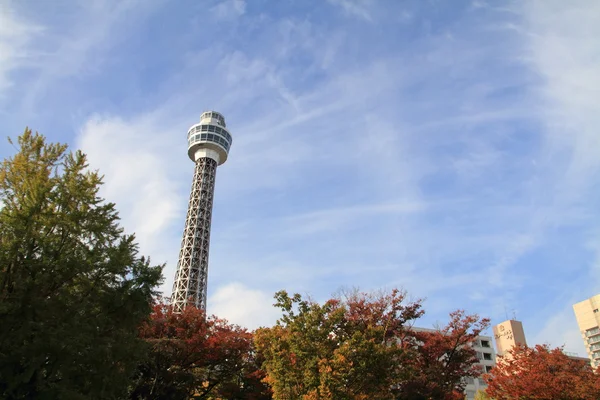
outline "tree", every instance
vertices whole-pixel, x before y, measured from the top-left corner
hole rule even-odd
[[[548,345],[537,345],[532,348],[520,345],[513,348],[504,356],[499,359],[496,366],[484,378],[488,385],[486,392],[488,396],[496,400],[522,399],[541,400],[596,400],[600,398],[600,375],[592,369],[588,362],[571,358],[564,354],[561,348],[550,349]]]
[[[276,306],[282,309],[283,315],[274,327],[258,329],[254,336],[257,349],[264,358],[263,367],[267,375],[265,380],[272,388],[275,399],[394,399],[394,384],[403,379],[406,352],[398,339],[407,334],[407,323],[423,315],[420,301],[405,303],[405,293],[394,290],[386,294],[370,294],[354,292],[339,298],[329,300],[322,305],[310,300],[303,300],[299,293],[290,297],[286,291],[276,293]]]
[[[159,303],[154,306],[150,320],[142,325],[140,335],[149,345],[151,349],[148,357],[139,367],[135,387],[131,395],[132,399],[187,399],[191,398],[270,399],[268,388],[260,381],[263,377],[257,369],[252,348],[252,334],[243,329],[215,316],[206,317],[203,311],[189,305],[182,313],[176,313],[171,305]]]
[[[407,376],[407,379],[400,383],[398,399],[416,400],[421,399],[430,399],[451,400],[464,398],[465,378],[481,376],[482,372],[473,346],[481,332],[489,326],[489,319],[481,319],[477,314],[467,315],[462,309],[450,313],[450,321],[445,327],[435,330],[414,330],[404,338],[404,345],[413,350],[413,356],[410,360],[413,373]]]
[[[48,144],[43,136],[26,129],[18,139],[17,154],[1,162],[0,171],[0,333],[0,397],[7,399],[14,398],[109,399],[124,395],[143,343],[138,337],[138,327],[151,311],[150,303],[161,278],[162,266],[151,266],[149,259],[139,256],[134,236],[124,234],[118,223],[118,214],[113,203],[106,202],[97,195],[103,180],[97,172],[89,171],[84,154],[67,152],[67,145]]]
[[[475,395],[475,396],[474,400],[492,400],[486,393],[485,391],[480,389],[480,391],[479,389]]]

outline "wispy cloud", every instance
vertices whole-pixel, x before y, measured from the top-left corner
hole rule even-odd
[[[41,99],[46,99],[50,91],[55,91],[56,85],[75,80],[83,81],[85,77],[98,75],[111,60],[106,55],[131,29],[163,2],[159,1],[150,3],[137,0],[116,1],[112,0],[93,0],[65,8],[56,21],[68,29],[46,30],[46,34],[40,37],[35,46],[36,62],[31,64],[25,92],[22,103],[22,112],[35,115]]]
[[[344,12],[350,15],[367,21],[372,22],[372,18],[370,13],[369,8],[373,6],[372,0],[326,0],[331,4],[342,8]]]
[[[566,264],[588,278],[572,283],[594,291],[591,281],[598,219],[594,206],[598,199],[598,106],[595,98],[600,89],[596,41],[600,11],[590,2],[533,1],[525,3],[455,2],[385,2],[338,0],[310,3],[314,10],[293,2],[266,9],[244,1],[215,2],[206,10],[189,1],[164,13],[165,3],[96,1],[49,20],[47,35],[38,47],[46,50],[40,68],[16,85],[28,95],[16,104],[21,111],[43,109],[68,113],[75,136],[68,138],[89,153],[91,165],[107,175],[103,194],[119,206],[126,229],[137,233],[144,252],[168,263],[164,292],[170,293],[193,166],[186,154],[185,132],[205,108],[223,111],[234,139],[229,161],[218,169],[211,244],[210,307],[237,322],[253,325],[267,323],[259,314],[273,291],[284,288],[323,298],[343,285],[373,288],[395,284],[426,300],[433,320],[458,306],[503,320],[505,307],[517,310],[533,340],[540,340],[552,329],[544,320],[559,321],[571,297],[555,297],[560,285],[571,276]],[[572,348],[577,326],[566,327],[549,341],[567,340]],[[62,103],[52,106],[44,93],[53,90]],[[60,30],[66,20],[81,22]],[[161,35],[155,35],[159,15]],[[240,292],[248,301],[235,301]]]
[[[97,115],[88,120],[79,133],[76,145],[87,153],[91,169],[97,169],[103,174],[105,183],[100,194],[109,201],[115,201],[122,218],[121,222],[127,233],[135,233],[142,254],[150,255],[155,264],[168,262],[168,267],[164,272],[166,277],[173,275],[177,255],[176,248],[181,236],[182,220],[187,202],[186,190],[189,190],[189,182],[183,182],[177,178],[177,164],[169,163],[169,154],[178,153],[172,142],[164,134],[169,129],[161,126],[160,121],[149,115],[127,121],[116,118],[104,117]],[[167,295],[171,293],[172,277],[165,280],[161,289]]]
[[[7,1],[0,3],[0,101],[4,95],[4,91],[13,84],[9,74],[13,71],[19,68],[30,65],[32,55],[28,49],[28,46],[34,37],[42,32],[41,27],[16,15],[11,3],[12,2]]]
[[[538,106],[531,108],[542,125],[543,138],[542,147],[535,160],[541,168],[534,184],[538,204],[546,204],[546,211],[539,216],[537,226],[543,232],[554,235],[560,227],[583,224],[597,227],[599,222],[594,205],[599,197],[597,186],[600,163],[597,155],[600,139],[596,128],[600,122],[600,107],[595,99],[600,91],[600,61],[598,57],[598,44],[595,39],[600,33],[600,5],[594,2],[582,1],[566,3],[558,1],[532,1],[524,4],[520,11],[524,19],[520,31],[526,39],[527,48],[523,59],[539,78],[539,83],[532,87],[531,95],[539,101]],[[570,281],[554,288],[562,293],[557,300],[551,302],[552,307],[545,307],[547,322],[535,337],[538,342],[547,341],[555,345],[566,344],[567,350],[574,349],[584,355],[584,350],[571,307],[573,303],[597,293],[597,281],[589,281],[595,263],[577,258],[575,262],[583,265],[565,265],[553,267],[582,274],[581,282]],[[585,228],[582,236],[578,236],[582,242],[573,245],[582,248],[597,241],[597,237],[590,236]],[[550,266],[544,266],[548,275],[561,274]],[[567,293],[581,293],[576,297]],[[583,213],[585,217],[577,217]]]
[[[492,240],[474,239],[479,232],[469,232],[450,225],[429,224],[430,214],[422,214],[425,204],[435,200],[434,215],[447,213],[458,205],[444,193],[432,196],[423,185],[423,180],[447,171],[434,161],[436,149],[430,147],[438,138],[442,147],[449,141],[441,133],[452,134],[467,126],[465,134],[484,124],[498,120],[498,114],[505,110],[499,121],[514,117],[514,104],[484,104],[495,89],[489,86],[484,92],[466,87],[465,96],[452,106],[468,116],[458,121],[443,106],[451,93],[445,81],[429,82],[429,77],[450,67],[459,78],[463,73],[455,62],[461,58],[455,53],[450,59],[445,49],[447,38],[422,42],[429,57],[418,69],[401,57],[377,58],[360,66],[342,69],[322,84],[301,89],[292,84],[286,66],[275,64],[273,59],[280,52],[255,55],[237,50],[223,53],[216,62],[219,68],[214,77],[225,84],[216,100],[231,110],[229,123],[235,138],[230,161],[220,169],[215,208],[211,278],[217,284],[238,271],[255,287],[262,283],[250,277],[257,268],[270,275],[268,288],[275,289],[295,282],[306,291],[318,276],[334,285],[349,283],[366,270],[378,270],[377,264],[387,265],[369,285],[389,283],[386,275],[399,273],[414,289],[434,293],[459,287],[468,283],[468,275],[459,273],[456,265],[444,270],[439,263],[451,264],[482,252],[492,252],[491,270],[501,264],[508,270],[523,252],[521,245],[513,257],[502,253],[513,246],[511,238],[499,239],[506,231],[499,230]],[[492,152],[498,144],[494,136],[482,137],[478,144],[471,143],[465,135],[466,158],[448,159],[448,164],[465,165],[476,157],[484,157],[477,146],[487,146]],[[250,220],[243,238],[223,246],[219,218],[224,225],[229,220]],[[99,140],[83,149],[105,147],[108,154],[115,146],[142,159],[154,159],[139,152],[137,140]],[[479,54],[475,44],[461,38],[461,46],[453,44],[467,63],[482,63],[487,53]],[[143,132],[147,138],[157,137],[148,126],[118,121],[108,132]],[[274,95],[281,100],[240,113],[249,102]],[[183,166],[184,154],[163,153],[169,165]],[[124,204],[143,204],[148,195],[127,193]],[[134,187],[143,177],[125,173],[118,181]],[[305,48],[304,54],[319,66],[320,51]],[[185,187],[185,174],[173,172],[168,180]],[[299,41],[322,34],[313,27],[294,39]],[[419,280],[430,274],[439,274],[438,285],[429,277],[426,286],[418,285]],[[316,186],[334,207],[328,207],[311,193],[317,194]],[[169,280],[173,274],[176,254],[174,250],[166,273]],[[171,105],[167,103],[154,112],[168,118]],[[413,105],[409,100],[415,84],[422,86]],[[197,90],[210,91],[213,84],[197,82]],[[179,220],[184,212],[173,203],[182,199],[170,198],[170,209],[179,209]],[[299,43],[286,36],[285,46],[297,48]],[[467,183],[472,181],[464,168],[457,173]],[[106,137],[89,128],[86,138]],[[243,207],[235,206],[241,192],[246,200]],[[488,209],[479,205],[478,214],[484,219]],[[143,225],[131,222],[133,230],[144,232]],[[406,55],[409,59],[421,57],[414,49]],[[160,179],[148,176],[143,179],[160,185]],[[493,158],[486,163],[492,169],[499,167]],[[296,204],[297,210],[281,208],[283,204]],[[324,239],[322,233],[346,232]],[[162,126],[177,125],[172,119],[162,121]],[[261,190],[278,200],[267,200],[260,194]],[[313,249],[307,254],[298,251],[303,245]],[[169,239],[176,250],[179,236]],[[178,219],[172,214],[168,217],[176,227]],[[265,243],[255,242],[257,232]],[[250,254],[259,261],[249,262],[247,258]],[[400,198],[398,203],[389,202],[390,197]],[[378,229],[370,224],[380,220]],[[465,218],[455,214],[455,222]],[[94,157],[99,163],[107,157]]]
[[[577,189],[588,181],[590,174],[598,170],[600,162],[595,151],[600,142],[596,129],[600,120],[600,105],[595,100],[600,89],[600,74],[598,70],[600,63],[597,56],[598,46],[595,36],[599,33],[598,19],[600,4],[587,1],[578,1],[567,4],[559,1],[535,1],[527,4],[525,26],[530,42],[529,63],[542,79],[536,94],[544,101],[538,111],[541,119],[545,122],[549,149],[556,157],[567,157],[566,182]],[[573,193],[584,193],[576,189]]]
[[[246,7],[246,2],[243,0],[228,0],[220,2],[211,8],[214,16],[220,19],[226,20],[239,17],[245,13]]]
[[[564,351],[573,352],[583,357],[587,356],[585,348],[581,334],[577,326],[577,322],[571,304],[561,306],[555,303],[558,308],[551,311],[542,325],[541,329],[534,331],[534,335],[530,336],[528,344],[532,345],[537,344],[547,344],[553,347],[564,346]],[[568,296],[566,303],[574,303],[583,299],[577,300],[575,296]],[[526,331],[528,326],[525,326]]]
[[[292,235],[307,235],[325,232],[336,232],[342,229],[348,229],[347,225],[357,221],[362,221],[365,219],[405,214],[417,213],[425,209],[426,205],[421,203],[403,202],[396,203],[372,204],[337,208],[329,208],[297,215],[284,217],[282,221]]]
[[[212,294],[208,300],[208,306],[212,313],[220,317],[225,318],[249,329],[254,329],[264,326],[271,326],[280,315],[278,311],[273,307],[274,300],[271,293],[266,293],[260,290],[252,289],[241,283],[233,281],[232,282],[220,287]]]

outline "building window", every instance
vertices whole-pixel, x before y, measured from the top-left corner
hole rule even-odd
[[[492,355],[489,353],[483,353],[483,359],[486,360],[492,360]]]
[[[481,340],[481,346],[484,347],[489,348],[490,346],[490,342],[486,340]]]
[[[486,373],[490,373],[493,367],[491,366],[485,366],[485,369]]]

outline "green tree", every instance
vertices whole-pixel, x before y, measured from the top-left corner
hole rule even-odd
[[[118,223],[118,214],[113,203],[106,203],[98,194],[102,179],[97,172],[88,170],[85,154],[68,152],[66,144],[48,144],[43,136],[26,129],[19,138],[16,155],[1,162],[0,172],[0,397],[7,399],[29,398],[92,399],[112,399],[126,395],[131,375],[144,345],[138,334],[138,326],[150,315],[152,298],[161,279],[162,266],[151,266],[149,259],[140,256],[133,236],[124,234]]]
[[[263,367],[267,375],[265,380],[273,388],[273,399],[394,399],[394,385],[398,382],[405,380],[405,363],[408,352],[404,350],[399,339],[408,333],[408,323],[422,315],[420,301],[405,303],[405,293],[395,290],[386,294],[350,293],[342,299],[331,299],[322,305],[312,301],[304,300],[297,293],[291,297],[284,290],[276,294],[276,306],[282,309],[283,315],[274,327],[258,329],[254,336],[257,349],[264,359]]]

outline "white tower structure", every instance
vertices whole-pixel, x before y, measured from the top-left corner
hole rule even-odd
[[[224,117],[219,113],[212,111],[202,113],[199,123],[192,126],[188,131],[188,155],[195,164],[195,168],[187,213],[171,301],[176,311],[181,311],[190,303],[201,309],[206,310],[208,266],[211,222],[215,179],[217,166],[223,164],[227,159],[229,150],[232,143],[232,138],[226,127]]]

